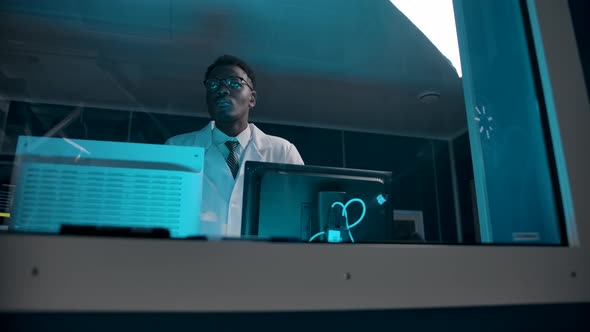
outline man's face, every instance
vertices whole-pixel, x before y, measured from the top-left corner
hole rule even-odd
[[[216,122],[227,123],[238,121],[242,119],[248,120],[249,109],[255,106],[256,100],[256,93],[249,87],[245,84],[231,86],[222,81],[216,89],[207,89],[206,94],[207,105],[209,114]],[[215,67],[206,79],[216,79],[223,80],[231,77],[243,79],[248,85],[252,86],[252,83],[247,75],[242,69],[237,66],[229,65]]]

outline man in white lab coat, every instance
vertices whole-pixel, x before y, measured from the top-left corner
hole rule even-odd
[[[265,134],[253,124],[249,123],[249,112],[256,104],[256,80],[253,70],[243,61],[236,57],[225,55],[217,59],[207,70],[204,81],[208,111],[213,121],[199,131],[180,135],[171,138],[165,143],[171,145],[200,146],[205,148],[203,188],[200,227],[200,234],[216,237],[220,236],[239,237],[241,229],[242,203],[244,176],[244,165],[246,160],[261,161],[278,163],[303,164],[303,160],[294,145],[285,139]]]

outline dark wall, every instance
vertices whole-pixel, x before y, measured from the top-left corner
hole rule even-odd
[[[459,199],[461,226],[464,243],[475,243],[477,238],[474,214],[474,206],[475,202],[473,193],[474,177],[472,160],[468,132],[456,138],[453,142],[454,155],[456,174],[457,187]]]
[[[393,177],[392,199],[395,210],[419,210],[423,212],[425,235],[425,240],[430,241],[457,242],[456,233],[455,218],[452,200],[453,195],[447,142],[428,139],[376,134],[344,132],[344,140],[346,167],[353,168],[392,171]]]
[[[590,36],[588,32],[590,31],[590,23],[588,20],[588,16],[590,13],[590,1],[586,0],[569,0],[569,4],[577,42],[578,46],[578,49],[583,68],[588,95],[590,98]]]

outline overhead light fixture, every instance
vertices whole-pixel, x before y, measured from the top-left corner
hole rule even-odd
[[[459,77],[462,77],[459,48],[455,20],[453,4],[453,0],[390,0],[390,2],[410,20],[434,45],[452,64]]]

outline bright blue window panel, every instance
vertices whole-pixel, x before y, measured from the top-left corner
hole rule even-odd
[[[482,242],[495,243],[561,244],[559,215],[550,163],[551,153],[547,147],[547,141],[543,131],[542,111],[535,87],[535,79],[525,27],[525,21],[520,2],[503,0],[454,0],[463,72],[463,80],[470,142],[473,160],[480,231]]]

